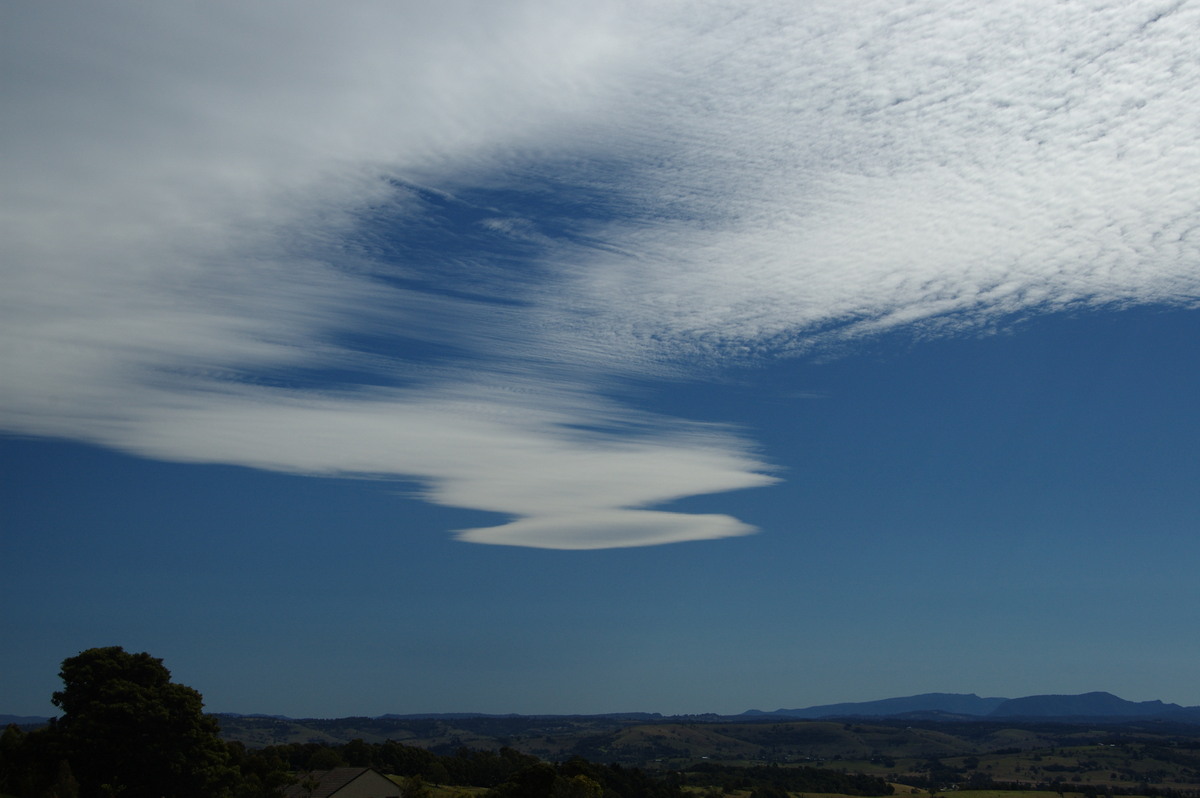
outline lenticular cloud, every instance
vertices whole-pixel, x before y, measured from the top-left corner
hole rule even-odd
[[[3,34],[4,192],[0,199],[0,369],[0,427],[11,432],[86,440],[154,457],[320,474],[415,480],[427,501],[499,513],[497,525],[454,533],[464,541],[574,550],[742,536],[754,530],[736,518],[656,510],[677,498],[771,484],[770,468],[734,430],[675,421],[611,400],[622,378],[690,380],[696,371],[914,324],[946,333],[1017,314],[1141,303],[1195,304],[1200,296],[1200,146],[1200,69],[1193,55],[1200,10],[1183,2],[923,3],[704,4],[589,4],[586,9],[529,4],[322,8],[124,6],[95,13],[31,2],[11,8]]]
[[[456,533],[457,539],[477,543],[577,550],[643,546],[740,536],[754,532],[754,528],[729,516],[708,514],[703,515],[637,510],[602,511],[564,516],[544,516],[516,521],[501,526],[466,530]]]

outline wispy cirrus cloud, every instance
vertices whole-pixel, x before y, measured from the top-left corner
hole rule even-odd
[[[630,256],[596,255],[579,277],[598,298],[619,290],[624,301],[610,321],[626,337],[722,356],[743,349],[804,347],[829,334],[850,335],[930,320],[971,325],[1007,314],[1078,304],[1195,302],[1200,293],[1196,228],[1200,193],[1186,177],[1199,166],[1197,68],[1184,43],[1200,26],[1200,12],[1183,4],[998,4],[982,10],[963,3],[865,4],[852,11],[820,3],[789,20],[769,13],[736,15],[703,34],[684,28],[676,50],[682,80],[672,101],[646,109],[680,145],[643,183],[647,191],[687,204],[694,217],[626,227],[614,235]],[[695,33],[700,55],[684,48]]]
[[[420,482],[429,501],[502,513],[511,523],[459,533],[463,540],[566,549],[655,544],[752,532],[737,519],[654,510],[677,497],[771,484],[775,477],[736,431],[666,419],[599,399],[623,375],[686,376],[694,365],[780,353],[902,325],[972,325],[1003,316],[1079,304],[1195,303],[1200,293],[1198,263],[1200,74],[1191,53],[1200,13],[1184,3],[971,4],[949,1],[902,4],[733,5],[557,8],[536,4],[325,8],[321,5],[79,8],[29,3],[5,11],[4,158],[1,425],[11,432],[80,438],[157,457],[323,474],[389,476]]]

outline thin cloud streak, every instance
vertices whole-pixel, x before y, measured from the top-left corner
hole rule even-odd
[[[0,427],[15,433],[77,438],[161,458],[331,475],[414,479],[430,502],[502,513],[510,523],[455,533],[465,541],[579,550],[709,539],[754,531],[737,519],[656,511],[674,498],[771,484],[776,478],[735,430],[683,423],[598,399],[626,375],[685,380],[696,366],[792,352],[901,326],[969,327],[1007,316],[1071,307],[1153,303],[1195,305],[1200,295],[1199,187],[1200,69],[1191,54],[1200,11],[1184,3],[971,4],[945,1],[910,4],[683,5],[552,8],[537,4],[327,8],[323,5],[73,8],[20,3],[6,11],[3,101],[14,123],[4,129],[0,241],[5,292],[0,301]],[[554,231],[519,207],[472,207],[479,245],[450,270],[418,241],[368,245],[443,215],[412,186],[443,198],[552,171],[614,200],[576,214],[570,232]],[[520,264],[500,266],[489,250],[523,246]]]

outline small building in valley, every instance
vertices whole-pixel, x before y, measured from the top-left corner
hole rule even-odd
[[[402,792],[398,785],[379,772],[371,768],[342,767],[330,770],[314,771],[301,775],[296,783],[289,786],[284,793],[285,798],[401,798]]]

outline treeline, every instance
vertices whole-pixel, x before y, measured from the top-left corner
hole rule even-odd
[[[24,798],[276,798],[308,772],[345,766],[367,767],[402,778],[407,798],[428,796],[428,784],[487,788],[487,798],[683,798],[685,785],[721,790],[750,789],[754,798],[768,798],[786,791],[829,792],[857,795],[888,795],[893,791],[883,780],[804,767],[728,767],[704,764],[685,772],[651,773],[617,764],[600,765],[579,756],[562,763],[550,763],[507,747],[494,752],[461,748],[449,755],[395,742],[367,743],[360,739],[337,745],[309,743],[275,745],[255,750],[220,738],[217,718],[202,712],[202,696],[192,688],[175,683],[160,659],[112,647],[87,650],[62,662],[63,690],[54,693],[51,700],[64,713],[46,727],[27,732],[12,724],[0,736],[0,793]]]
[[[153,762],[164,754],[142,739],[107,739],[105,755],[111,757],[111,766],[99,776],[96,763],[67,744],[56,724],[27,733],[12,724],[0,736],[0,793],[25,798],[98,798],[116,793],[144,797],[161,794],[219,798],[276,798],[303,773],[346,766],[371,768],[404,778],[406,796],[427,794],[425,784],[489,788],[488,798],[681,798],[680,777],[652,776],[637,768],[596,764],[577,757],[556,765],[505,747],[496,752],[461,749],[452,755],[441,755],[393,741],[371,744],[358,739],[342,745],[296,743],[249,750],[241,743],[221,743],[223,750],[207,747],[198,752],[194,761],[169,763],[169,774]],[[147,767],[139,773],[127,768],[130,761]],[[139,748],[150,747],[152,759],[142,758]]]
[[[944,793],[948,790],[1019,792],[1055,792],[1062,796],[1069,794],[1083,795],[1089,798],[1113,798],[1117,796],[1138,796],[1142,798],[1200,798],[1200,791],[1194,789],[1162,787],[1144,783],[1133,786],[1057,781],[1013,781],[993,780],[975,773],[969,780],[957,786],[947,787],[917,778],[904,777],[904,783],[927,790],[932,794]]]
[[[494,752],[461,748],[450,756],[394,741],[371,743],[355,740],[345,744],[293,743],[250,749],[238,742],[225,742],[225,752],[208,751],[203,760],[187,767],[189,793],[202,786],[205,794],[230,798],[276,798],[304,772],[342,767],[369,767],[404,779],[406,795],[421,796],[429,785],[488,788],[487,798],[683,798],[683,786],[711,787],[722,792],[748,790],[760,795],[777,794],[773,790],[871,796],[891,795],[892,787],[881,779],[808,767],[755,766],[747,767],[703,763],[684,771],[655,774],[617,764],[598,764],[576,756],[563,763],[550,763],[507,747]],[[139,785],[118,780],[79,783],[55,726],[26,733],[13,725],[0,734],[0,792],[22,798],[84,798],[100,795],[119,785],[123,794],[143,794]]]
[[[173,682],[161,660],[146,653],[130,654],[120,647],[92,648],[62,662],[63,689],[54,693],[51,700],[64,713],[45,727],[27,732],[12,724],[0,734],[0,794],[29,798],[277,798],[304,773],[343,766],[372,767],[384,773],[404,777],[406,797],[428,795],[427,783],[488,788],[488,798],[682,798],[678,782],[617,765],[597,765],[580,758],[554,765],[506,747],[497,752],[461,750],[447,756],[392,741],[370,744],[358,739],[341,745],[291,744],[255,749],[220,739],[217,718],[202,712],[202,696],[190,687]]]
[[[697,786],[716,786],[727,792],[734,790],[754,790],[767,784],[791,792],[831,793],[860,796],[885,796],[893,794],[893,786],[883,779],[859,774],[849,774],[806,766],[796,767],[773,765],[747,767],[702,763],[692,767],[686,772],[687,784]]]
[[[359,739],[340,745],[297,743],[250,749],[235,741],[202,747],[189,762],[173,757],[165,769],[158,764],[167,754],[142,738],[106,739],[102,747],[109,766],[73,747],[55,724],[28,733],[11,724],[0,736],[0,793],[25,798],[98,798],[116,793],[143,798],[162,795],[214,798],[276,798],[303,773],[346,766],[374,768],[385,774],[403,777],[407,795],[422,796],[428,784],[489,788],[488,798],[682,798],[680,776],[656,776],[617,764],[601,765],[577,757],[556,765],[505,747],[496,752],[462,749],[451,755],[442,755],[393,741],[368,744]]]
[[[371,767],[383,773],[403,777],[411,793],[420,793],[422,784],[489,788],[489,798],[545,798],[576,795],[580,798],[680,798],[679,779],[652,776],[637,768],[597,764],[577,757],[563,763],[549,763],[507,747],[494,751],[471,750],[464,747],[450,755],[442,755],[398,742],[367,743],[359,739],[344,744],[302,743],[275,745],[260,749],[247,749],[239,743],[228,744],[237,751],[241,769],[247,776],[256,776],[263,785],[278,779],[279,775],[340,767]]]
[[[879,778],[810,767],[757,766],[751,767],[703,763],[683,771],[655,774],[617,764],[598,764],[577,756],[562,763],[549,763],[504,746],[498,752],[461,749],[449,756],[394,741],[373,744],[357,739],[342,745],[315,743],[277,745],[255,750],[242,750],[243,770],[260,773],[320,770],[344,766],[367,767],[427,784],[491,788],[490,798],[538,798],[542,796],[593,795],[614,798],[673,798],[682,795],[682,786],[713,787],[725,792],[776,787],[789,792],[812,792],[864,796],[888,796],[894,792],[890,784]]]

